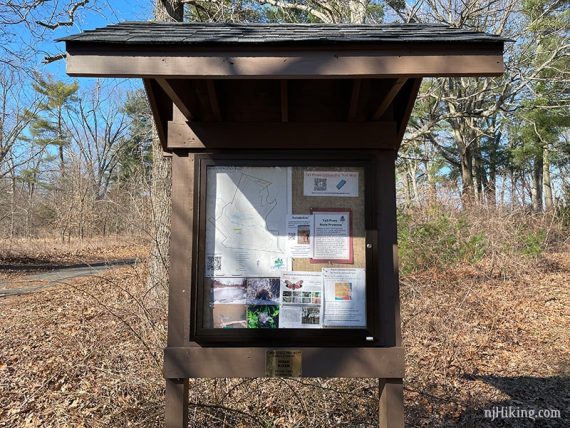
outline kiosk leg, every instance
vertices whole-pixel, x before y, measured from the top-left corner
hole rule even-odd
[[[188,384],[188,379],[182,379],[178,380],[170,379],[166,379],[166,403],[165,426],[167,428],[188,428],[188,401],[189,395]]]
[[[379,408],[379,428],[404,428],[403,388],[403,383],[402,379],[379,379],[379,386],[380,401]]]

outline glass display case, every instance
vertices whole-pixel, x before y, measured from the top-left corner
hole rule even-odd
[[[298,338],[303,331],[315,339],[340,331],[359,330],[362,335],[373,334],[367,331],[368,300],[374,287],[369,282],[367,231],[373,218],[373,208],[366,195],[373,182],[371,165],[365,160],[282,160],[278,162],[260,159],[237,159],[206,156],[197,160],[200,186],[196,267],[195,308],[195,336],[205,338],[259,338],[265,336],[278,340]]]

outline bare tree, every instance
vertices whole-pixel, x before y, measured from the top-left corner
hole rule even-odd
[[[80,11],[87,9],[95,11],[100,0],[74,0],[60,1],[38,0],[0,0],[0,61],[15,68],[22,67],[24,62],[28,60],[37,53],[38,42],[42,40],[53,30],[60,27],[68,27],[74,24]],[[13,31],[18,27],[21,31]]]
[[[26,164],[31,158],[38,157],[44,149],[39,146],[34,146],[32,151],[22,150],[16,150],[19,144],[25,143],[22,138],[26,129],[34,119],[39,107],[39,99],[34,93],[30,96],[22,92],[21,88],[24,83],[20,75],[14,70],[4,66],[1,70],[0,77],[0,178],[9,175],[13,175],[18,167]]]
[[[68,126],[73,143],[77,148],[81,162],[85,165],[87,173],[91,178],[96,200],[102,200],[106,195],[117,168],[121,159],[121,149],[125,141],[129,123],[123,109],[124,99],[119,96],[114,96],[116,90],[110,90],[97,81],[93,88],[86,90],[83,95],[79,97],[76,114],[70,114]]]
[[[464,201],[485,200],[490,203],[496,203],[496,181],[500,166],[502,140],[508,136],[504,126],[509,123],[513,111],[521,107],[520,99],[534,96],[529,90],[531,82],[541,77],[542,71],[553,67],[561,56],[568,55],[568,44],[560,44],[529,67],[529,58],[535,55],[532,41],[528,43],[506,43],[506,74],[497,78],[451,78],[425,82],[417,102],[423,115],[413,117],[404,144],[419,144],[423,141],[431,141],[440,153],[460,174]],[[437,0],[427,0],[411,4],[403,4],[398,14],[404,21],[433,22],[501,35],[520,41],[527,40],[528,29],[538,22],[525,22],[519,11],[519,2],[515,0],[461,1],[441,2]]]

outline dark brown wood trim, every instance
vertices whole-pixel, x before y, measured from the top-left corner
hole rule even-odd
[[[276,45],[270,46],[262,44],[254,45],[242,45],[230,46],[226,45],[214,46],[192,46],[181,44],[170,45],[160,44],[136,44],[96,43],[67,41],[65,45],[66,51],[70,53],[82,53],[87,54],[92,53],[109,54],[118,51],[131,54],[142,53],[146,55],[179,55],[198,54],[203,55],[207,54],[214,55],[263,55],[268,52],[286,55],[293,55],[302,52],[317,52],[330,51],[346,53],[348,52],[364,54],[368,53],[391,52],[405,52],[409,54],[433,54],[442,52],[457,53],[482,54],[494,52],[503,52],[505,42],[499,41],[457,42],[412,42],[398,43],[384,42],[373,45],[349,44],[331,46],[298,44],[293,46],[280,46]]]
[[[354,79],[353,82],[351,95],[349,107],[347,120],[350,122],[355,121],[357,115],[359,103],[360,96],[360,92],[362,81],[362,79]]]
[[[383,98],[379,105],[372,116],[372,120],[376,121],[380,119],[384,114],[392,103],[394,99],[400,90],[407,80],[406,78],[400,78],[395,80],[395,81],[390,88],[387,93]]]
[[[194,218],[194,159],[192,154],[174,153],[172,159],[172,203],[171,226],[170,255],[168,315],[168,346],[184,346],[188,343],[190,323],[192,248],[194,236],[193,230]]]
[[[396,119],[398,123],[397,139],[398,143],[398,148],[404,136],[408,122],[411,116],[416,99],[420,89],[422,80],[420,77],[407,82],[406,87],[407,90],[401,90],[401,94],[404,104],[404,108],[400,112],[396,112]]]
[[[165,393],[166,397],[165,408],[165,428],[188,428],[188,411],[189,383],[188,379],[166,379],[166,389]]]
[[[221,122],[222,120],[222,116],[219,104],[218,99],[215,83],[212,79],[208,79],[207,81],[208,95],[211,107],[216,121]]]
[[[159,139],[163,148],[167,149],[167,133],[168,121],[172,119],[168,117],[168,109],[164,102],[164,96],[161,92],[160,87],[154,79],[142,79],[149,104],[152,112],[153,118]],[[170,111],[170,115],[172,115],[172,111]]]
[[[170,122],[168,125],[170,134],[176,135],[176,139],[169,142],[169,149],[311,149],[321,149],[325,146],[328,150],[345,148],[360,149],[394,148],[398,145],[395,122],[377,122],[355,123],[338,122],[324,123],[295,123],[291,122],[263,123],[220,123],[192,122],[187,125]]]
[[[67,58],[67,73],[72,76],[115,77],[152,77],[218,79],[304,79],[351,78],[449,76],[498,76],[504,72],[502,49],[483,53],[479,52],[465,51],[454,53],[443,49],[435,53],[429,53],[419,50],[415,52],[404,50],[391,52],[383,51],[362,52],[338,51],[293,52],[286,55],[275,51],[242,53],[230,52],[214,54],[210,53],[188,52],[169,55],[162,51],[150,52],[146,51],[125,53],[118,49],[105,54],[98,52],[87,54],[81,51],[69,52]]]
[[[194,118],[187,104],[183,101],[179,95],[181,90],[173,87],[170,79],[161,78],[157,78],[156,80],[163,90],[177,107],[187,120],[193,120]]]
[[[210,378],[241,377],[249,378],[265,376],[265,356],[267,351],[274,349],[289,349],[302,351],[302,377],[332,377],[365,378],[381,377],[386,378],[402,378],[404,374],[404,351],[402,347],[379,348],[318,348],[312,347],[280,348],[230,348],[226,347],[212,348],[169,347],[165,349],[164,358],[164,376],[168,379],[205,377]]]
[[[376,189],[377,211],[377,221],[376,256],[378,261],[377,280],[379,291],[377,305],[380,316],[374,321],[378,323],[377,328],[380,333],[379,342],[381,346],[401,346],[399,300],[399,284],[397,268],[397,259],[394,261],[394,250],[397,246],[396,192],[395,169],[396,149],[390,155],[380,154],[376,157],[378,174]]]
[[[383,378],[379,380],[379,393],[380,397],[379,404],[379,428],[400,428],[404,427],[404,408],[403,385],[403,380],[400,378]]]
[[[287,80],[280,80],[280,91],[281,97],[280,95],[281,105],[281,122],[288,122],[289,112],[288,89],[288,84]]]

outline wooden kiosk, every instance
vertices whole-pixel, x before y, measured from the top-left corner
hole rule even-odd
[[[172,226],[168,327],[168,342],[163,359],[166,382],[166,427],[187,427],[188,378],[288,376],[323,377],[379,377],[380,427],[404,426],[403,398],[404,354],[401,344],[397,247],[395,161],[423,76],[497,76],[503,74],[503,38],[436,25],[391,25],[387,26],[139,23],[123,23],[65,38],[68,70],[70,76],[142,77],[164,151],[172,156]]]

